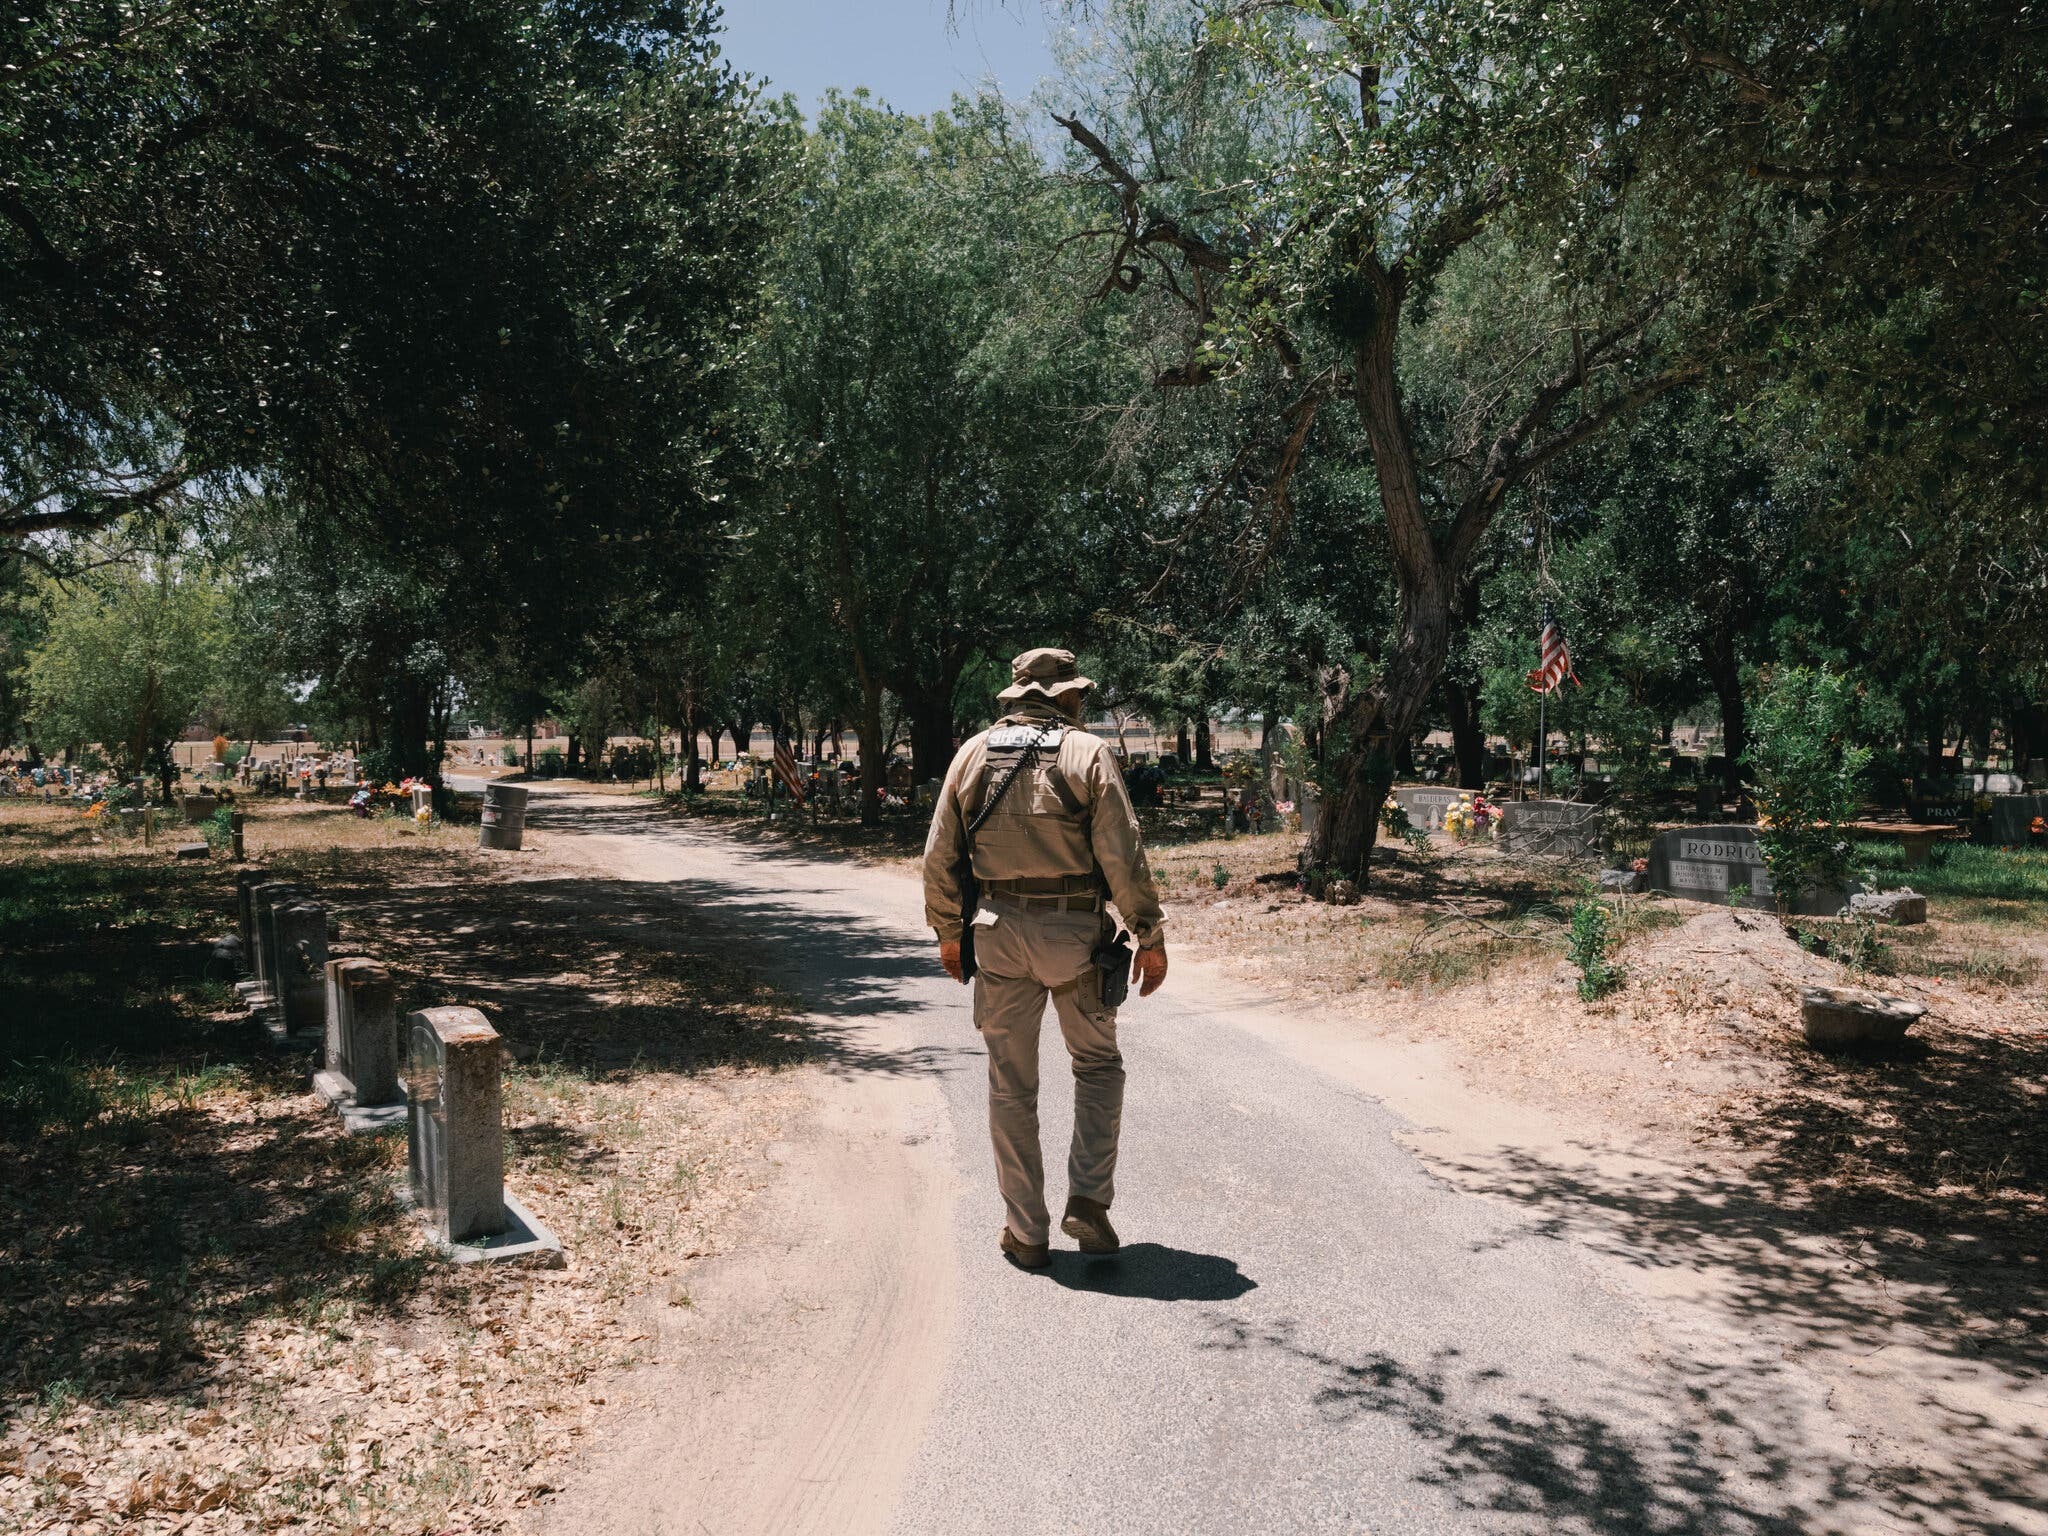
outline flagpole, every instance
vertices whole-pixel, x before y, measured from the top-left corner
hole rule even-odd
[[[1546,687],[1539,695],[1539,729],[1535,755],[1538,773],[1536,798],[1540,801],[1543,797],[1546,757],[1545,749],[1547,734],[1547,698],[1548,690]]]

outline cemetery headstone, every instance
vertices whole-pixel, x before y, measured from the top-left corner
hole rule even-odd
[[[1604,824],[1601,806],[1569,801],[1513,801],[1501,807],[1501,826],[1496,842],[1501,851],[1527,855],[1584,857],[1599,853]]]
[[[274,997],[278,993],[277,938],[275,927],[275,913],[278,906],[298,897],[302,888],[294,882],[274,879],[254,886],[251,896],[256,977],[266,993]]]
[[[247,869],[236,872],[238,928],[245,955],[253,969],[253,936],[251,895],[255,887],[272,879],[266,870]]]
[[[1396,786],[1392,792],[1394,800],[1406,813],[1414,826],[1433,832],[1442,831],[1445,814],[1459,803],[1461,792],[1455,789],[1438,787]]]
[[[479,1011],[465,1007],[438,1007],[409,1015],[407,1077],[410,1190],[433,1235],[458,1262],[530,1257],[551,1268],[563,1263],[562,1244],[504,1184],[500,1037]]]
[[[276,989],[282,1005],[283,1031],[287,1036],[316,1036],[325,1032],[325,969],[327,961],[327,917],[325,907],[314,902],[299,901],[274,909],[273,919],[277,935],[279,980]]]
[[[188,824],[199,824],[208,820],[217,812],[220,802],[214,795],[203,793],[196,793],[187,796],[184,801],[184,812]]]
[[[479,833],[479,847],[486,850],[518,851],[522,848],[524,819],[526,815],[529,792],[524,786],[496,783],[485,785]]]
[[[1902,997],[1857,988],[1811,987],[1801,990],[1803,1034],[1808,1043],[1822,1049],[1896,1046],[1927,1010],[1924,1005]]]
[[[245,828],[245,819],[242,812],[232,812],[230,821],[231,855],[234,862],[241,862],[245,856],[244,834]]]
[[[409,1022],[408,1098],[409,1168],[412,1192],[430,1226],[443,1241],[457,1243],[492,1236],[504,1230],[502,1104],[498,1035],[478,1010],[465,1007],[438,1007],[412,1013]]]
[[[1686,899],[1725,905],[1731,900],[1749,909],[1776,911],[1777,901],[1754,825],[1721,825],[1678,829],[1661,833],[1652,841],[1648,861],[1648,882],[1650,890]],[[1790,910],[1800,915],[1833,916],[1846,906],[1853,891],[1808,892],[1793,903]],[[1746,888],[1746,895],[1731,895]]]
[[[1908,889],[1858,893],[1850,897],[1849,908],[1852,916],[1868,917],[1874,920],[1900,926],[1920,924],[1927,920],[1927,898]]]
[[[1991,807],[1983,822],[1983,839],[1996,846],[2025,846],[2030,842],[2032,823],[2037,818],[2048,818],[2048,794],[1996,794],[1991,796]]]
[[[176,845],[174,856],[180,859],[206,859],[211,849],[205,841]]]
[[[337,1107],[348,1130],[367,1130],[397,1123],[403,1116],[395,981],[388,970],[372,960],[354,958],[329,961],[325,968],[326,1031],[325,1070],[316,1077],[316,1089]]]

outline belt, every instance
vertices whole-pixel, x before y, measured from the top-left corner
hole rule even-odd
[[[1067,895],[1026,895],[1000,889],[992,889],[988,893],[991,900],[1028,910],[1100,911],[1102,907],[1102,896],[1095,892]]]
[[[1092,874],[1044,877],[1033,877],[991,880],[984,883],[984,889],[1012,896],[1078,895],[1083,894],[1100,895],[1101,887],[1097,876]]]

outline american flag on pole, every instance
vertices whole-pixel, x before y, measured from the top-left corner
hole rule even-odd
[[[1579,684],[1564,635],[1554,618],[1550,605],[1546,601],[1539,644],[1539,665],[1527,675],[1531,690],[1543,695],[1559,689],[1566,677]]]
[[[774,771],[798,805],[805,803],[806,798],[798,771],[798,766],[787,743],[778,739],[775,745],[773,760]]]

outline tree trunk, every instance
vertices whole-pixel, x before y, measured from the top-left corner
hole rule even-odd
[[[883,690],[880,678],[872,674],[855,653],[861,691],[861,706],[857,727],[860,758],[860,820],[865,826],[878,822],[880,795],[885,785],[885,761],[886,745],[883,714]]]
[[[1398,776],[1414,779],[1419,773],[1414,754],[1414,733],[1407,733],[1400,738],[1396,750],[1396,770]]]
[[[920,784],[944,778],[954,752],[952,708],[962,664],[942,661],[938,678],[923,683],[900,678],[898,692],[909,721],[914,783]]]
[[[1716,623],[1702,659],[1719,702],[1722,720],[1724,765],[1722,786],[1724,799],[1740,801],[1742,793],[1741,760],[1747,749],[1745,701],[1742,695],[1739,658],[1732,633],[1727,622]]]
[[[1458,681],[1446,681],[1444,687],[1459,785],[1461,789],[1482,790],[1485,785],[1485,734],[1481,724],[1479,690],[1477,685]]]

